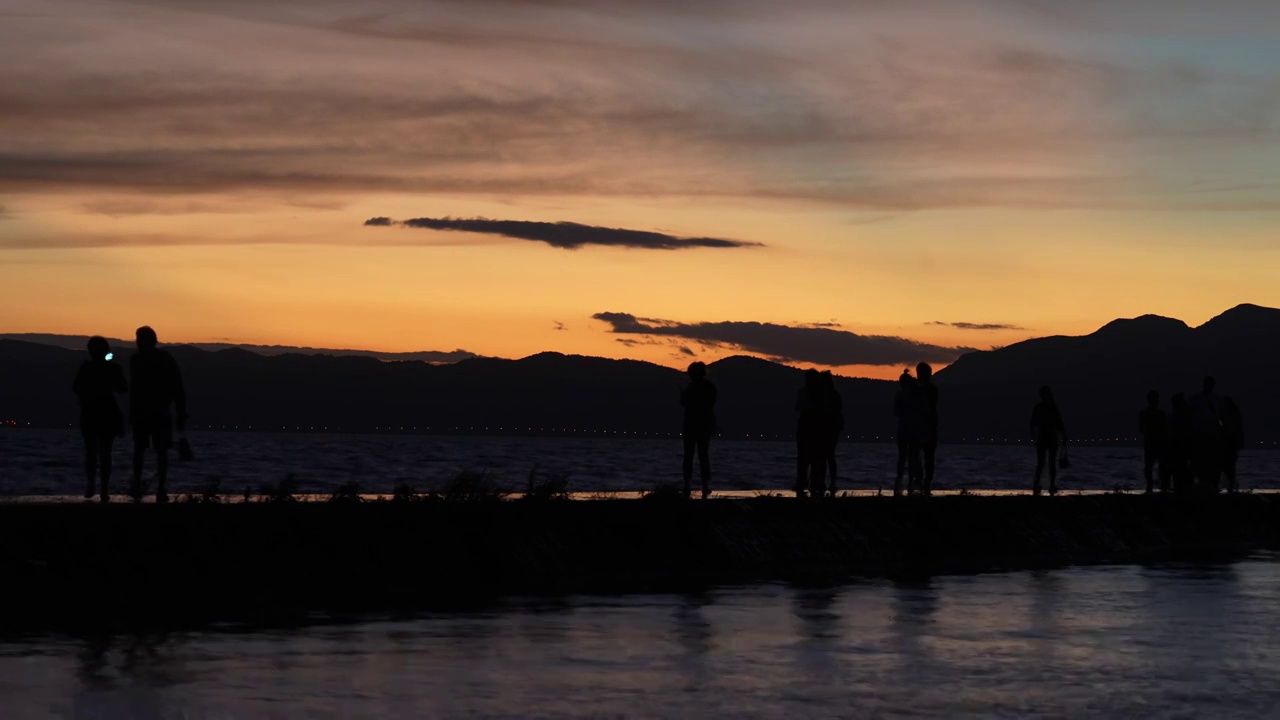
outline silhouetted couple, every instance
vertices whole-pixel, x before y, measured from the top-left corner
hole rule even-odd
[[[931,495],[934,476],[938,431],[938,388],[932,381],[932,366],[922,362],[916,368],[918,377],[913,377],[907,368],[899,378],[899,389],[895,395],[893,412],[897,420],[897,443],[898,451],[894,489],[894,496],[902,496],[904,472],[908,473],[907,495]]]
[[[88,341],[89,359],[81,365],[72,388],[79,399],[81,431],[85,446],[86,499],[94,496],[96,476],[100,476],[99,495],[103,503],[110,501],[111,452],[114,439],[124,435],[124,420],[114,395],[128,391],[130,395],[129,418],[134,434],[133,479],[129,494],[138,501],[143,496],[142,477],[146,449],[154,447],[157,457],[157,502],[167,502],[168,449],[173,446],[173,427],[184,430],[187,414],[185,391],[177,364],[168,352],[158,349],[156,333],[146,325],[136,331],[137,350],[130,360],[130,379],[127,384],[121,367],[114,363],[109,342],[97,335]]]
[[[709,444],[711,438],[718,430],[715,414],[717,390],[714,384],[706,378],[707,369],[704,362],[694,362],[688,368],[689,383],[680,390],[680,402],[684,409],[684,415],[682,431],[684,449],[682,466],[684,485],[683,491],[686,498],[690,497],[693,472],[693,459],[696,451],[699,460],[703,499],[710,495],[710,475]]]
[[[1167,418],[1160,406],[1159,392],[1148,392],[1148,406],[1140,414],[1139,425],[1144,438],[1144,475],[1149,493],[1154,491],[1154,467],[1158,461],[1161,491],[1190,492],[1198,489],[1211,494],[1219,492],[1220,480],[1225,479],[1227,492],[1238,492],[1237,467],[1239,453],[1243,446],[1243,426],[1241,412],[1232,398],[1218,398],[1214,376],[1205,376],[1201,391],[1188,402],[1182,394],[1173,395],[1171,412]]]
[[[1056,486],[1057,470],[1059,466],[1066,467],[1068,463],[1065,447],[1066,443],[1065,425],[1060,411],[1050,387],[1046,385],[1039,388],[1040,402],[1034,406],[1030,423],[1031,433],[1035,444],[1037,461],[1033,485],[1033,495],[1039,496],[1042,492],[1041,479],[1047,465],[1049,473],[1049,495],[1056,495],[1057,490]]]
[[[827,493],[836,495],[836,471],[835,448],[844,428],[842,398],[835,386],[834,377],[830,371],[820,372],[814,369],[805,371],[805,384],[798,392],[795,406],[798,416],[796,435],[797,443],[797,475],[795,489],[797,497],[811,496],[817,498]],[[830,474],[830,484],[825,479]]]

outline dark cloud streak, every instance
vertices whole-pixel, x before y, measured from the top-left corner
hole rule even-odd
[[[948,327],[963,330],[987,331],[1006,330],[1026,330],[1027,328],[1017,325],[1001,323],[986,323],[932,321],[926,325]]]
[[[396,225],[413,228],[497,235],[510,238],[540,242],[562,249],[577,249],[590,245],[659,250],[672,250],[698,248],[731,248],[760,247],[760,243],[708,237],[680,237],[657,232],[586,225],[570,222],[542,222],[477,218],[417,218],[398,221],[385,217],[375,217],[365,221],[364,225],[382,227]]]
[[[779,325],[771,323],[730,321],[687,323],[640,317],[627,313],[601,312],[591,317],[608,324],[612,333],[689,340],[706,345],[735,348],[764,355],[778,360],[835,366],[858,365],[894,365],[921,361],[949,363],[972,348],[937,346],[900,337],[861,335],[848,331],[822,327]]]

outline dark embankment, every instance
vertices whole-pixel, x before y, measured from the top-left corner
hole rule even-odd
[[[440,502],[337,504],[14,505],[0,506],[0,565],[4,580],[2,624],[12,627],[99,623],[125,618],[187,620],[264,617],[281,613],[408,609],[473,602],[508,594],[685,590],[716,584],[761,581],[829,582],[857,576],[901,576],[1228,555],[1276,545],[1280,538],[1280,497],[1252,496],[1185,498],[1120,496],[1050,497],[951,497],[927,499],[858,498],[808,502],[787,498],[697,501],[502,502],[463,504]]]

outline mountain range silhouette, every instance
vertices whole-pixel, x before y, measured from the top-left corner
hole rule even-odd
[[[420,359],[380,359],[379,354],[270,347],[271,355],[238,347],[211,349],[182,345],[166,345],[181,365],[188,389],[193,423],[199,427],[362,431],[412,429],[431,432],[667,434],[680,431],[679,387],[683,372],[647,362],[544,353],[516,360],[470,357],[442,365]],[[1152,315],[1113,321],[1090,335],[1044,337],[965,355],[935,375],[942,397],[940,435],[943,441],[1026,439],[1030,411],[1041,383],[1053,385],[1072,438],[1136,438],[1137,415],[1149,389],[1160,390],[1166,407],[1173,392],[1195,393],[1204,374],[1216,375],[1220,394],[1234,397],[1244,413],[1247,443],[1280,440],[1280,387],[1270,374],[1280,351],[1280,310],[1242,304],[1193,329],[1179,320]],[[84,356],[82,339],[68,336],[9,336],[0,337],[0,421],[12,419],[36,427],[69,427],[78,415],[69,384]],[[789,438],[794,430],[794,394],[803,381],[801,369],[754,357],[734,356],[709,364],[709,375],[720,389],[717,413],[725,437]],[[836,383],[844,398],[847,434],[855,438],[892,438],[894,382],[840,377]],[[115,343],[116,362],[127,363],[133,343]]]

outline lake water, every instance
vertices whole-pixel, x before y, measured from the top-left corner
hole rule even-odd
[[[658,484],[680,481],[680,439],[519,437],[236,432],[195,432],[190,437],[198,458],[192,463],[173,463],[171,488],[179,492],[195,492],[213,480],[220,482],[223,493],[238,494],[295,474],[302,492],[326,494],[343,483],[357,482],[366,493],[389,493],[402,481],[424,490],[438,487],[461,470],[483,471],[509,491],[521,490],[532,467],[567,475],[572,490],[582,492],[647,490]],[[82,492],[82,446],[77,430],[0,430],[0,495],[77,495]],[[938,452],[937,488],[957,490],[1026,490],[1034,467],[1034,451],[1026,445],[943,445]],[[795,448],[789,441],[717,441],[711,446],[715,490],[764,491],[789,489],[795,480]],[[1072,467],[1061,475],[1060,487],[1067,490],[1143,489],[1141,450],[1127,447],[1078,446],[1072,449]],[[897,449],[892,444],[842,444],[838,448],[842,489],[869,491],[892,488]],[[1240,486],[1250,489],[1280,489],[1280,451],[1259,449],[1245,451],[1240,462]],[[130,468],[130,440],[120,440],[115,447],[116,489],[124,489]]]
[[[455,718],[823,718],[827,717],[1274,718],[1280,710],[1280,623],[1280,566],[1271,555],[1228,564],[1100,567],[939,578],[910,585],[875,580],[831,589],[773,585],[730,588],[693,596],[646,595],[513,601],[476,611],[318,622],[290,628],[215,627],[197,631],[129,633],[82,638],[55,634],[0,638],[0,715],[6,719]]]

